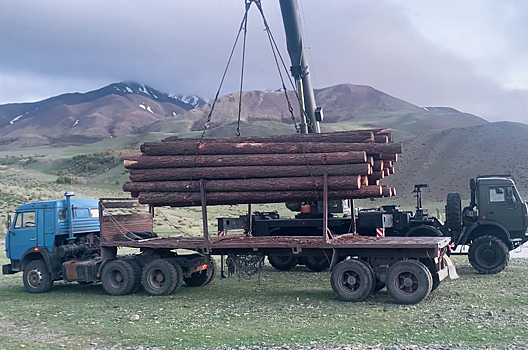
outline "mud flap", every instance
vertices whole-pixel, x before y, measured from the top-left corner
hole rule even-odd
[[[448,268],[448,275],[450,278],[451,279],[455,279],[459,278],[459,275],[457,273],[456,268],[454,264],[450,258],[446,255],[443,256],[444,261]]]

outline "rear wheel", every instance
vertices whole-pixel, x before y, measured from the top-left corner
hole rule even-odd
[[[213,260],[210,256],[207,262],[207,269],[194,273],[189,277],[183,279],[185,283],[189,286],[194,287],[198,287],[202,286],[206,284],[211,280],[214,273],[214,265]]]
[[[356,302],[364,300],[373,290],[374,280],[374,276],[370,267],[365,262],[355,259],[350,259],[341,262],[335,266],[331,274],[331,287],[340,300]]]
[[[115,295],[125,295],[130,293],[136,284],[136,272],[133,266],[128,262],[124,260],[113,260],[104,266],[101,277],[103,288],[108,294]]]
[[[149,263],[143,268],[141,280],[143,287],[148,294],[159,296],[162,295],[167,295],[173,293],[176,289],[180,288],[183,280],[182,276],[183,274],[181,267],[177,262],[172,263],[165,259],[157,259]]]
[[[48,291],[52,288],[53,282],[50,274],[45,263],[41,260],[33,260],[28,263],[24,270],[23,275],[23,280],[25,288],[28,292],[33,293],[43,293]]]
[[[297,258],[292,256],[270,255],[268,255],[268,260],[273,267],[279,270],[284,271],[288,271],[295,267],[297,263]]]
[[[386,280],[386,287],[389,294],[395,302],[402,304],[414,304],[418,303],[427,297],[431,291],[433,283],[431,274],[428,268],[421,262],[414,260],[405,260],[403,261],[399,261],[389,268]]]
[[[505,243],[499,238],[495,236],[488,235],[482,236],[475,239],[470,246],[469,251],[469,261],[474,269],[483,274],[495,274],[504,270],[507,266],[509,262],[509,250]]]
[[[330,265],[330,263],[329,259],[325,256],[306,256],[301,258],[305,266],[309,268],[311,270],[315,272],[319,272],[324,271],[328,269]]]
[[[448,193],[446,201],[446,221],[445,223],[447,228],[451,231],[455,231],[456,232],[461,230],[462,224],[461,201],[461,197],[459,193]]]

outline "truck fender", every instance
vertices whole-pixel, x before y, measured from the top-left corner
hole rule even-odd
[[[459,239],[456,245],[466,245],[470,237],[475,230],[485,228],[492,228],[500,230],[505,235],[506,239],[505,243],[510,249],[512,248],[511,241],[511,237],[509,232],[507,228],[502,224],[498,222],[495,222],[479,220],[475,222],[466,229],[463,235]],[[503,238],[502,236],[498,238]]]
[[[21,261],[20,270],[24,270],[27,265],[30,261],[37,260],[42,260],[45,262],[47,269],[51,272],[53,268],[50,253],[47,248],[43,247],[38,249],[38,251],[34,250],[37,248],[31,248],[26,251],[22,256]]]
[[[411,228],[405,235],[406,237],[421,236],[435,237],[439,237],[443,236],[442,232],[433,226],[425,225],[422,225]],[[421,232],[418,231],[423,231]]]

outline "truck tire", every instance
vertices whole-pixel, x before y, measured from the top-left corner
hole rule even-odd
[[[340,300],[347,301],[357,302],[363,300],[370,295],[373,289],[375,278],[370,267],[363,261],[356,259],[348,259],[337,264],[332,271],[331,276],[331,285],[334,292]]]
[[[211,271],[211,273],[208,279],[205,283],[206,285],[211,283],[215,280],[216,276],[216,263],[214,258],[212,257],[210,257]]]
[[[469,247],[469,261],[475,270],[482,274],[495,274],[501,272],[506,268],[509,262],[509,250],[505,243],[499,238],[495,236],[487,235],[476,238]]]
[[[133,294],[137,293],[141,288],[142,287],[141,282],[142,269],[140,265],[136,260],[130,259],[126,261],[131,264],[134,269],[135,277],[135,284],[131,292]]]
[[[214,267],[212,262],[210,262],[214,260],[210,256],[207,264],[207,268],[204,270],[194,273],[189,277],[185,278],[183,278],[183,280],[186,284],[187,285],[191,287],[198,287],[202,286],[206,284],[210,281],[212,276],[210,275],[214,274]]]
[[[284,271],[288,271],[290,270],[297,265],[297,258],[292,256],[270,255],[268,255],[268,260],[273,267],[279,270]]]
[[[414,304],[418,303],[427,297],[431,292],[433,283],[431,274],[428,268],[422,263],[416,260],[403,260],[396,263],[389,268],[386,280],[386,287],[389,294],[397,304]]]
[[[42,293],[47,292],[52,289],[53,281],[45,263],[41,260],[33,260],[28,263],[24,269],[23,276],[23,282],[26,290],[31,293]]]
[[[461,199],[460,193],[448,193],[446,203],[446,219],[445,224],[447,228],[451,231],[457,232],[461,230],[462,224]]]
[[[165,259],[156,259],[144,266],[142,273],[141,282],[145,291],[149,294],[157,296],[168,295],[180,288],[183,281],[183,273],[180,265],[176,262],[170,262]]]
[[[104,266],[102,272],[101,279],[104,290],[111,295],[125,295],[131,292],[136,284],[136,272],[133,266],[127,261],[119,259],[111,261]]]
[[[330,263],[329,259],[325,256],[304,256],[306,257],[302,257],[302,261],[306,267],[315,272],[320,272],[324,271],[328,269],[330,265]]]
[[[385,287],[385,283],[380,281],[376,276],[374,269],[370,263],[369,264],[368,260],[362,260],[367,266],[371,271],[372,275],[374,276],[374,280],[373,287],[371,293],[372,294],[374,294],[378,292],[384,288]]]

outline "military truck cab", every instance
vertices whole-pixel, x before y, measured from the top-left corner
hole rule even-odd
[[[61,266],[66,257],[74,257],[85,258],[98,253],[100,232],[98,201],[94,199],[74,199],[74,192],[67,192],[64,199],[26,203],[19,206],[13,216],[8,216],[5,248],[7,257],[11,263],[2,266],[2,274],[12,274],[24,270],[24,283],[28,291],[41,292],[50,288],[54,280],[61,279]]]

